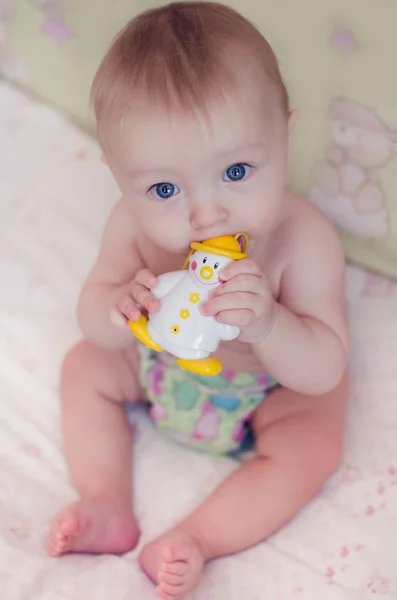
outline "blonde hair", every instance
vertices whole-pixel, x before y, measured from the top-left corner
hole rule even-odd
[[[253,25],[236,11],[222,4],[210,2],[175,2],[162,7],[146,11],[135,18],[118,34],[98,69],[92,85],[91,96],[98,124],[107,116],[121,118],[131,105],[135,95],[142,91],[152,100],[169,107],[177,105],[185,109],[204,108],[209,99],[236,85],[236,76],[233,50],[246,50],[246,60],[256,62],[278,90],[282,111],[289,112],[288,94],[280,73],[276,57],[269,43]]]

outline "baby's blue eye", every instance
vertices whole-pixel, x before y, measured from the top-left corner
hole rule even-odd
[[[225,172],[223,177],[224,181],[240,181],[246,178],[250,173],[252,168],[248,164],[244,163],[236,163],[227,168]]]
[[[171,183],[167,182],[162,182],[152,186],[149,191],[152,196],[157,199],[168,199],[180,192],[179,188],[175,185]]]

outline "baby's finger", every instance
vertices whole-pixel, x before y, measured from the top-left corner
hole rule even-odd
[[[140,305],[149,312],[153,312],[159,309],[159,301],[153,296],[152,292],[142,285],[135,283],[133,286],[132,292],[133,298],[136,303]]]
[[[215,317],[218,322],[229,325],[233,325],[242,328],[246,327],[253,324],[257,320],[253,312],[249,310],[245,309],[240,310],[228,310],[222,311]]]
[[[260,305],[262,298],[256,294],[248,292],[233,292],[218,296],[216,296],[210,300],[202,304],[201,311],[204,315],[210,316],[209,315],[215,316],[222,311],[236,309],[247,309],[257,313],[260,309]]]
[[[118,301],[116,305],[116,310],[121,315],[119,316],[125,317],[126,321],[131,320],[135,320],[139,319],[140,312],[134,300],[130,294],[124,294]],[[114,323],[116,318],[113,310],[111,313],[111,318]]]
[[[210,299],[224,294],[239,291],[244,292],[250,292],[258,294],[265,294],[268,287],[265,278],[260,276],[243,273],[235,276],[221,285],[216,287],[216,288],[210,295]]]
[[[136,274],[135,281],[135,282],[145,287],[150,289],[154,287],[155,286],[157,282],[157,278],[147,269],[142,269]]]
[[[219,274],[223,281],[227,281],[233,277],[237,276],[241,273],[249,274],[258,276],[262,276],[262,272],[258,265],[250,258],[239,260],[233,262],[223,269],[221,270]]]

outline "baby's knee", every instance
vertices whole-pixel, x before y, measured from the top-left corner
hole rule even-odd
[[[314,483],[315,487],[320,487],[336,472],[340,465],[343,454],[343,435],[339,432],[332,432],[325,435],[320,435],[313,441],[312,450],[307,453],[306,460],[306,477]]]
[[[119,350],[112,350],[99,347],[86,340],[82,340],[68,351],[63,362],[61,374],[61,388],[63,397],[70,396],[79,392],[85,392],[94,390],[100,394],[116,401],[136,401],[140,393],[138,378],[138,360],[135,345],[130,347]]]
[[[335,432],[331,433],[320,432],[315,434],[307,447],[304,443],[304,448],[300,456],[301,459],[299,464],[294,460],[292,465],[291,474],[298,482],[299,488],[309,497],[316,495],[337,470],[340,464],[342,456],[342,437]],[[297,458],[300,457],[298,452]]]
[[[61,369],[60,382],[61,399],[63,404],[76,400],[88,394],[96,387],[98,378],[99,369],[96,349],[87,341],[83,340],[75,345],[69,350],[64,358]]]
[[[273,447],[269,447],[265,439],[258,441],[257,448],[259,455],[270,458],[282,468],[292,478],[297,478],[304,487],[317,491],[335,472],[339,467],[343,453],[343,437],[341,432],[326,432],[319,429],[315,432],[307,432],[303,437],[297,436],[294,441],[292,434],[289,440],[283,439],[278,442],[274,439]]]
[[[98,361],[98,356],[100,349],[95,347],[95,346],[86,340],[82,340],[70,349],[67,353],[63,361],[61,372],[61,378],[62,382],[78,377],[79,379],[83,376],[85,376],[94,369],[97,369]]]

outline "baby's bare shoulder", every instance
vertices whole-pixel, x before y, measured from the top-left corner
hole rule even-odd
[[[338,256],[343,256],[343,251],[339,236],[332,222],[309,200],[303,196],[292,192],[287,192],[287,211],[282,233],[288,254],[293,257],[305,256],[307,253],[318,252],[319,256],[326,255],[329,251],[334,253]]]
[[[142,261],[137,250],[136,237],[133,212],[129,204],[125,199],[121,198],[114,207],[109,217],[105,227],[98,256],[89,278],[88,283],[109,282],[109,283],[120,284],[132,279],[139,268],[142,268]]]
[[[280,302],[297,315],[310,316],[327,325],[347,343],[348,338],[345,296],[345,258],[341,242],[335,228],[324,215],[305,198],[291,193],[288,197],[287,215],[283,233],[286,253],[285,268],[282,276],[280,294]]]
[[[282,234],[284,250],[284,270],[282,275],[281,294],[291,303],[303,306],[307,304],[308,298],[331,297],[337,296],[341,299],[344,295],[345,256],[339,236],[332,223],[307,199],[290,192],[287,198],[286,217],[282,227]]]

